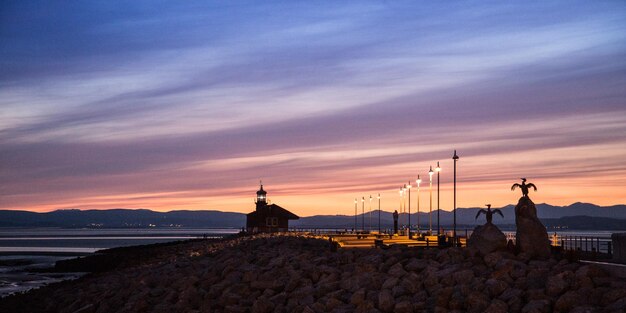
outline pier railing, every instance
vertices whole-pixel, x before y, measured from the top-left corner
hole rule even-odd
[[[613,252],[612,242],[610,238],[595,237],[585,236],[563,236],[558,239],[558,245],[562,247],[565,250],[574,250],[578,251],[603,253],[607,254],[611,256]]]
[[[612,241],[610,237],[589,236],[581,235],[561,235],[554,233],[556,234],[549,235],[550,244],[554,247],[560,247],[565,251],[574,251],[605,254],[609,257],[611,257],[613,253]],[[505,232],[507,239],[515,241],[515,232]]]

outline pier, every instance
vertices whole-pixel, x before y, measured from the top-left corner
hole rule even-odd
[[[336,244],[336,248],[389,248],[395,246],[400,246],[420,248],[443,248],[452,246],[452,231],[444,231],[440,237],[426,233],[412,233],[410,239],[406,231],[399,234],[392,234],[385,232],[379,233],[375,231],[360,231],[354,232],[343,229],[323,228],[292,228],[289,232],[296,232],[308,237],[323,239]],[[614,247],[610,237],[561,235],[553,234],[549,236],[551,246],[556,250],[564,253],[575,254],[579,259],[592,260],[612,259]],[[466,247],[468,238],[472,235],[472,230],[462,229],[457,232],[457,246]],[[505,231],[506,239],[515,242],[515,232]]]
[[[438,236],[425,233],[420,234],[412,233],[411,238],[406,234],[394,234],[373,232],[349,232],[325,229],[293,229],[293,231],[300,233],[308,237],[323,239],[335,244],[340,248],[389,248],[395,246],[399,246],[423,248],[429,248],[452,247],[452,236],[444,235]],[[467,242],[466,237],[457,236],[458,246],[465,247]]]

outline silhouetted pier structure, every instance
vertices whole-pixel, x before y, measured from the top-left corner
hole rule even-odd
[[[391,230],[387,232],[379,233],[375,231],[370,232],[366,231],[358,231],[356,232],[343,229],[323,228],[291,228],[290,231],[301,233],[301,234],[330,241],[336,243],[339,248],[385,248],[397,245],[422,248],[435,248],[452,246],[452,237],[444,234],[438,236],[425,233],[417,234],[413,231],[411,239],[406,232],[399,234],[393,234]],[[466,237],[460,237],[456,239],[462,247],[466,246]]]
[[[390,247],[394,245],[400,245],[409,247],[428,248],[440,248],[452,246],[453,231],[451,230],[442,232],[441,239],[436,235],[429,235],[425,233],[418,234],[414,233],[411,239],[406,233],[394,235],[390,229],[381,233],[375,232],[346,230],[345,228],[302,228],[294,227],[289,229],[290,232],[296,232],[304,235],[336,242],[339,248],[365,248]],[[611,237],[564,235],[551,234],[549,239],[551,246],[566,253],[571,252],[577,253],[581,257],[585,259],[604,259],[611,258],[613,251]],[[457,230],[457,236],[458,246],[462,247],[466,247],[467,239],[473,234],[471,229]],[[505,232],[507,239],[515,241],[515,232]]]

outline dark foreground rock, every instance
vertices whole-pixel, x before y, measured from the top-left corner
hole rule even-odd
[[[467,243],[470,248],[474,248],[478,250],[483,256],[491,252],[502,250],[505,250],[507,244],[506,237],[498,227],[491,223],[487,223],[481,226],[477,226],[472,233]]]
[[[155,257],[138,264],[118,267],[112,271],[90,274],[76,281],[65,282],[0,300],[0,312],[299,312],[517,312],[567,312],[574,309],[583,312],[623,312],[626,306],[626,282],[609,276],[595,267],[565,260],[531,260],[504,252],[493,252],[481,257],[475,249],[456,248],[424,250],[396,247],[387,250],[365,249],[343,249],[331,253],[327,241],[303,237],[262,235],[215,242],[191,242],[164,248]]]
[[[526,254],[531,257],[535,257],[546,258],[550,257],[550,244],[546,228],[541,222],[537,216],[537,210],[535,205],[531,199],[527,197],[521,197],[518,202],[515,208],[516,224],[516,247],[518,251]]]

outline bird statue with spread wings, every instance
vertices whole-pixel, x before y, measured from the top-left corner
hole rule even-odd
[[[491,204],[486,204],[487,210],[483,209],[481,209],[478,211],[476,216],[475,219],[477,219],[481,213],[484,213],[486,216],[487,223],[490,224],[492,223],[492,218],[494,213],[496,213],[500,215],[504,218],[503,214],[500,209],[497,209],[491,210]]]
[[[537,187],[532,183],[530,183],[526,184],[527,179],[525,178],[521,178],[522,182],[522,184],[514,183],[511,188],[512,192],[517,187],[519,187],[521,189],[523,196],[524,197],[528,198],[528,196],[529,188],[533,188],[536,192],[537,191]]]

